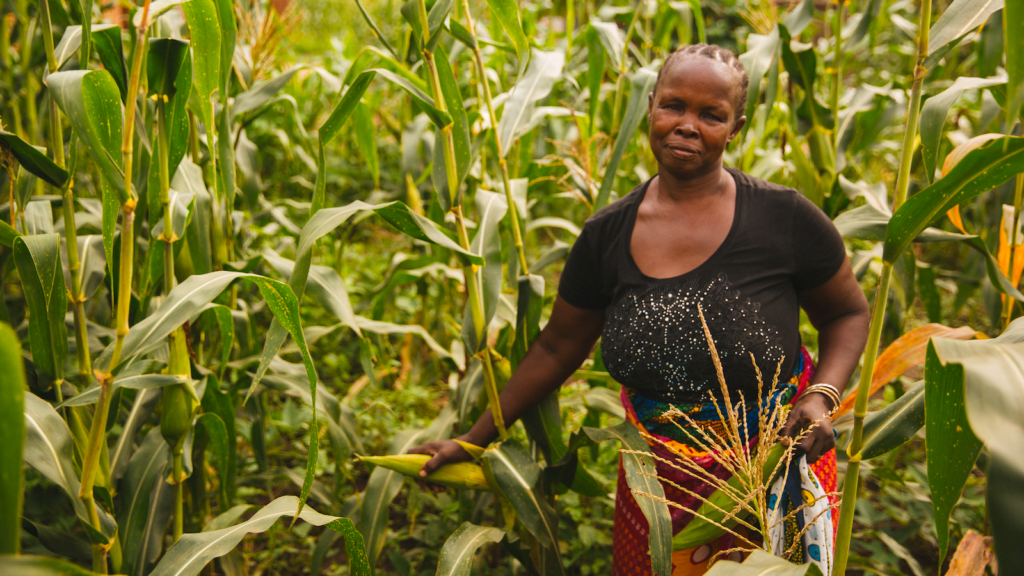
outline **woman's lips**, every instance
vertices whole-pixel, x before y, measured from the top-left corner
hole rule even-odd
[[[693,148],[687,147],[667,146],[668,149],[672,155],[677,157],[681,159],[691,159],[699,155],[699,151]]]

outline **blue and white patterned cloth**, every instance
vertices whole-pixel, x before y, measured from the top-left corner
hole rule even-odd
[[[815,473],[808,466],[804,455],[790,462],[788,475],[784,478],[780,476],[771,487],[768,504],[774,525],[769,529],[772,553],[781,557],[792,548],[791,561],[797,563],[811,562],[818,566],[824,576],[831,576],[834,556],[834,544],[832,512],[829,508],[829,500]],[[809,504],[797,513],[787,518],[795,509],[804,504]],[[802,540],[794,546],[795,540],[803,532]]]

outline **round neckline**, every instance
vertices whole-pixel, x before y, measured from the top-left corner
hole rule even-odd
[[[641,276],[645,281],[654,283],[663,282],[678,281],[697,274],[720,258],[726,251],[737,233],[744,203],[745,187],[741,185],[741,180],[737,171],[729,167],[723,167],[733,178],[736,188],[734,209],[732,221],[726,237],[710,256],[694,268],[679,275],[661,278],[649,276],[640,269],[632,254],[631,243],[639,208],[643,201],[654,177],[643,184],[639,192],[639,197],[631,208],[626,233],[626,254],[627,260],[633,270]]]

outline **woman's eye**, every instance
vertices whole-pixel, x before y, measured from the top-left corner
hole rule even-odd
[[[721,121],[718,117],[712,114],[707,113],[703,115],[705,116],[705,118],[718,122]]]

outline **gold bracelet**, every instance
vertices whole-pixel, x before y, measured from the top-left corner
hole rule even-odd
[[[824,395],[830,400],[832,401],[833,407],[830,413],[830,415],[837,410],[841,403],[841,398],[836,388],[830,384],[824,383],[819,383],[810,386],[804,390],[804,394],[817,393]]]
[[[833,386],[826,384],[815,384],[805,389],[805,393],[813,393],[815,392],[823,394],[833,400],[834,404],[839,405],[841,398],[837,390]]]

